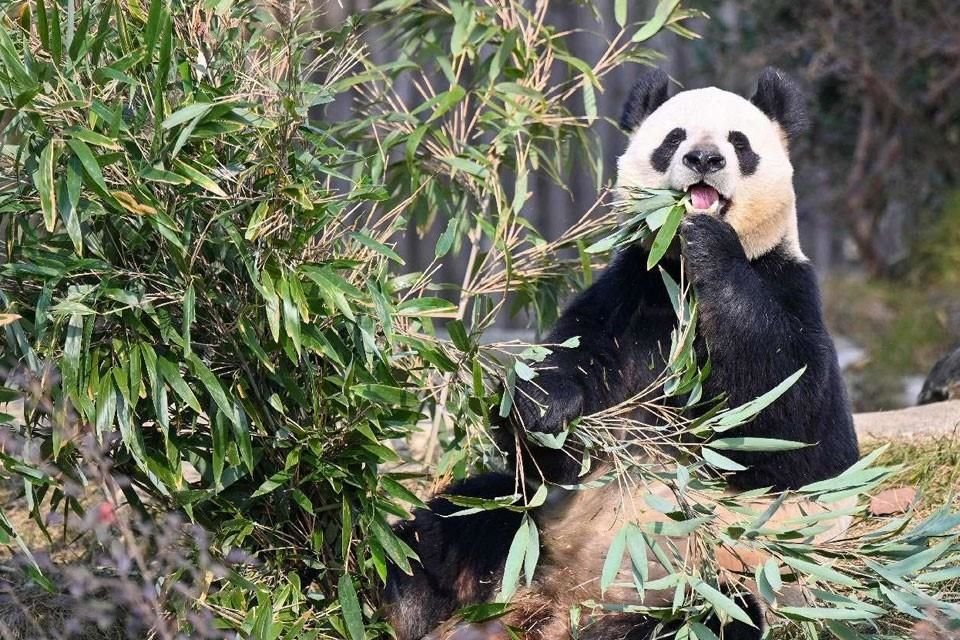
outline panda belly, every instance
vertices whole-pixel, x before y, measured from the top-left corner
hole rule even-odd
[[[738,581],[737,587],[755,594],[757,590],[752,578],[754,569],[771,557],[760,546],[749,541],[728,544],[708,549],[696,535],[666,536],[655,533],[663,526],[675,522],[664,513],[650,508],[647,500],[653,495],[655,502],[680,509],[673,487],[663,482],[653,481],[626,488],[613,483],[599,488],[574,491],[538,513],[536,518],[540,531],[542,558],[533,584],[517,596],[515,607],[504,622],[527,631],[526,639],[570,637],[569,609],[589,601],[601,603],[611,611],[627,604],[669,608],[674,598],[674,587],[645,589],[642,596],[634,586],[634,570],[629,552],[624,553],[620,568],[611,586],[601,593],[600,579],[611,543],[624,526],[630,522],[649,534],[648,540],[660,547],[676,568],[668,572],[649,546],[645,547],[647,559],[647,583],[651,584],[683,568],[690,575],[706,561],[705,554],[711,554],[711,564],[729,581]],[[820,514],[830,523],[811,533],[810,543],[821,545],[842,537],[852,522],[852,516],[844,515],[856,505],[853,497],[828,506],[797,496],[786,500],[764,525],[765,531],[795,526],[798,519]],[[713,512],[712,522],[704,525],[723,528],[738,525],[745,528],[770,506],[776,497],[765,496],[743,503],[735,512],[722,501],[737,494],[730,489],[690,493],[686,498]],[[801,600],[804,594],[785,590],[782,598]]]

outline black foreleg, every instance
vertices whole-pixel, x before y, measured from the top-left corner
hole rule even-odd
[[[531,433],[558,434],[574,419],[616,405],[639,391],[662,369],[662,362],[655,362],[652,355],[659,352],[658,340],[668,338],[676,320],[659,271],[646,269],[647,252],[638,244],[621,252],[593,285],[576,297],[565,310],[548,337],[547,344],[559,344],[577,336],[580,345],[574,348],[552,347],[552,353],[534,368],[538,374],[531,381],[518,381],[510,420],[501,422],[496,433],[498,444],[513,456],[516,449],[514,435]],[[580,460],[576,452],[540,447],[525,438],[520,439],[527,477],[541,476],[548,481],[564,484],[574,482],[580,469]]]
[[[745,436],[800,441],[815,446],[779,453],[732,452],[730,457],[748,468],[730,479],[735,487],[748,489],[771,486],[778,490],[799,487],[807,483],[835,476],[855,462],[858,456],[857,443],[833,344],[824,325],[815,273],[807,262],[780,248],[749,262],[734,229],[727,223],[713,216],[697,215],[686,218],[681,227],[683,251],[699,305],[698,337],[707,350],[713,367],[704,390],[706,398],[723,394],[730,406],[738,406],[761,395],[804,367],[803,376],[775,402],[749,424],[725,433],[724,437]]]

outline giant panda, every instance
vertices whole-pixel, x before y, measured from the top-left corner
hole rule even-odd
[[[731,407],[755,399],[804,366],[800,381],[747,425],[727,434],[803,441],[810,447],[777,453],[737,453],[730,456],[745,469],[726,476],[731,491],[769,487],[779,492],[838,475],[858,460],[857,442],[832,339],[825,328],[815,273],[800,246],[789,147],[806,124],[802,94],[780,71],[765,69],[750,100],[715,87],[688,90],[669,97],[669,79],[661,70],[644,72],[630,92],[620,123],[629,140],[618,162],[618,188],[668,188],[688,193],[691,207],[681,224],[679,248],[660,264],[678,279],[682,256],[699,304],[696,348],[699,357],[712,363],[703,397],[725,397]],[[579,348],[554,350],[537,368],[537,377],[517,385],[511,417],[493,429],[505,452],[515,451],[506,473],[486,473],[452,484],[443,494],[490,498],[514,494],[518,489],[518,467],[555,487],[577,483],[581,461],[568,450],[540,447],[527,433],[557,434],[577,417],[612,407],[646,388],[663,367],[677,317],[659,274],[646,268],[648,249],[639,243],[621,251],[594,284],[577,296],[566,308],[545,342],[556,345],[578,335]],[[503,509],[449,518],[460,509],[441,495],[396,527],[396,533],[420,556],[410,576],[391,565],[383,594],[386,616],[400,640],[448,637],[464,640],[505,637],[502,624],[443,625],[458,608],[491,600],[499,587],[509,547],[523,516]],[[633,613],[601,615],[572,630],[567,607],[595,594],[604,554],[623,518],[653,518],[655,513],[624,514],[619,493],[608,490],[568,492],[557,488],[533,515],[540,531],[541,559],[534,582],[520,594],[513,611],[503,620],[520,627],[528,638],[559,639],[574,634],[584,640],[668,638],[676,627]],[[710,622],[716,633],[729,640],[761,637],[764,616],[755,598],[738,590],[737,596],[755,624]],[[648,486],[637,489],[670,498],[668,487]],[[792,513],[808,512],[809,505],[792,505]]]

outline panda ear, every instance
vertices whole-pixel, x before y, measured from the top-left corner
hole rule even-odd
[[[650,69],[643,72],[629,93],[620,121],[620,128],[628,133],[632,132],[642,121],[667,100],[669,79],[668,75],[660,69]]]
[[[792,140],[806,129],[808,122],[804,97],[800,88],[780,70],[772,67],[766,67],[760,74],[756,91],[749,101],[755,105],[772,120],[779,124],[787,136],[788,140]]]

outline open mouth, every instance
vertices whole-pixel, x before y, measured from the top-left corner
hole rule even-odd
[[[701,182],[690,186],[687,191],[688,199],[687,209],[688,213],[723,214],[729,206],[729,200],[725,198],[713,187],[705,183]]]

